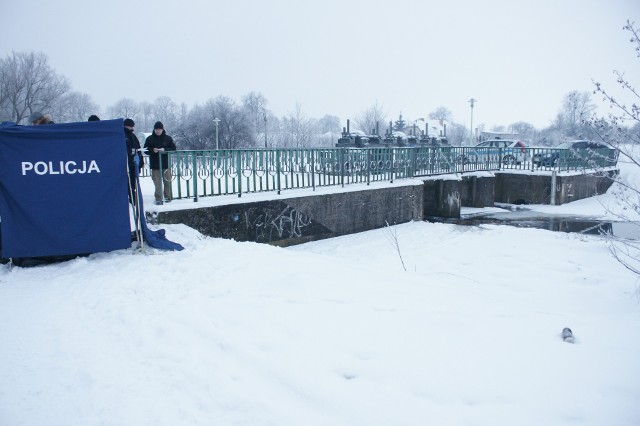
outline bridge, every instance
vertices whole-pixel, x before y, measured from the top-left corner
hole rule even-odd
[[[152,223],[184,223],[209,236],[287,245],[379,228],[391,224],[434,217],[459,217],[461,207],[488,207],[497,202],[517,204],[561,204],[606,192],[617,173],[617,151],[608,149],[578,151],[535,148],[517,149],[452,147],[404,147],[212,150],[170,152],[170,173],[163,171],[170,179],[174,196],[177,200],[191,200],[195,203],[147,208],[147,219]],[[273,196],[256,198],[255,194],[273,192]],[[206,200],[217,199],[215,205]]]

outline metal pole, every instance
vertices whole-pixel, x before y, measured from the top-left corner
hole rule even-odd
[[[219,148],[218,133],[218,129],[219,123],[221,120],[217,118],[216,118],[212,121],[214,121],[216,128],[216,150],[220,149]]]
[[[473,145],[473,110],[475,102],[477,102],[478,101],[473,98],[472,98],[468,101],[470,102],[471,112],[471,120],[470,127],[471,125],[470,136],[470,146]]]
[[[265,141],[265,148],[269,147],[268,146],[267,141],[267,117],[265,113],[264,116],[264,129],[265,135],[264,133]]]

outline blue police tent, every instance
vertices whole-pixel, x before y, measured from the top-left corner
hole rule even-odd
[[[122,119],[114,120],[33,126],[20,126],[13,123],[3,123],[0,127],[0,222],[2,249],[2,258],[68,255],[103,252],[131,247],[126,148]]]

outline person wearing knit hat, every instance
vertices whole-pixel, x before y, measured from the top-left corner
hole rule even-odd
[[[93,115],[89,116],[88,120],[89,122],[94,121],[100,121],[100,118],[96,115]]]
[[[172,189],[171,185],[172,175],[167,151],[176,151],[176,146],[171,136],[166,133],[162,122],[158,121],[154,125],[154,130],[152,134],[146,138],[144,146],[148,153],[149,159],[149,164],[155,189],[154,195],[156,204],[159,205],[163,204],[163,195],[164,197],[164,202],[170,202],[172,199]]]
[[[141,171],[144,164],[144,160],[140,151],[140,143],[134,132],[135,122],[129,118],[124,119],[124,128],[126,147],[128,159],[128,167],[130,183],[130,189],[129,194],[130,202],[133,202],[137,193],[136,190],[136,175]]]

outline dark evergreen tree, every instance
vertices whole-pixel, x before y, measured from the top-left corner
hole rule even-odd
[[[399,114],[399,119],[396,121],[395,122],[393,128],[394,131],[404,131],[404,130],[406,127],[406,123],[404,119],[403,118],[402,113]]]

